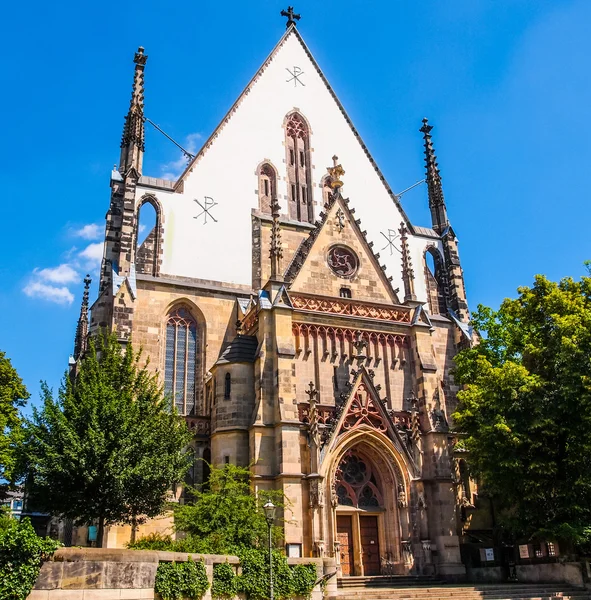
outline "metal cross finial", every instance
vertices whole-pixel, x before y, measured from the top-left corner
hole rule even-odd
[[[87,290],[92,281],[89,274],[87,274],[83,281],[85,285],[85,287]]]
[[[296,21],[300,20],[301,16],[300,14],[295,14],[294,11],[293,6],[288,6],[287,12],[286,10],[281,10],[281,16],[287,17],[288,19],[286,26],[287,29],[292,25],[296,26]]]

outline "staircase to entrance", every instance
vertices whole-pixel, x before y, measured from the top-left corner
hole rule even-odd
[[[332,600],[591,600],[591,591],[566,584],[554,583],[522,583],[516,582],[492,584],[447,584],[434,578],[416,577],[380,577],[347,577],[339,580],[337,591],[328,598]]]

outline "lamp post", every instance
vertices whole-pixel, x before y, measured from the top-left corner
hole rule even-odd
[[[270,591],[270,600],[273,600],[273,579],[272,556],[272,528],[274,521],[276,508],[274,504],[269,500],[268,500],[263,507],[268,526],[269,538],[269,559]]]

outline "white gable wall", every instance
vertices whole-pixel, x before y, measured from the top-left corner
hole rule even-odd
[[[380,261],[387,266],[387,274],[393,276],[393,287],[400,287],[403,295],[400,252],[388,250],[386,240],[379,232],[398,229],[403,217],[297,37],[292,32],[286,39],[264,71],[251,86],[234,113],[229,116],[208,148],[185,177],[184,194],[156,193],[164,212],[164,252],[161,274],[245,284],[251,284],[252,256],[251,210],[258,207],[256,168],[262,161],[269,160],[278,171],[278,194],[282,213],[287,215],[287,189],[283,122],[287,114],[296,109],[306,118],[311,128],[312,170],[315,218],[322,209],[322,190],[319,186],[335,153],[345,170],[343,196],[349,197],[368,239],[374,242],[374,250],[382,255]],[[411,237],[410,242],[419,299],[426,299],[422,263],[422,253],[429,240]],[[204,203],[206,195],[218,204],[209,210],[217,222],[208,217],[205,225],[203,216],[195,218],[202,210],[194,199]],[[304,86],[287,81],[294,66],[301,69]],[[140,197],[147,190],[137,190]]]

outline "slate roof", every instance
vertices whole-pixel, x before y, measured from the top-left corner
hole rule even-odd
[[[241,363],[251,363],[255,361],[258,342],[256,336],[237,335],[225,348],[222,353],[216,364]]]
[[[413,226],[415,234],[421,236],[440,239],[441,236],[432,228],[417,226]]]

